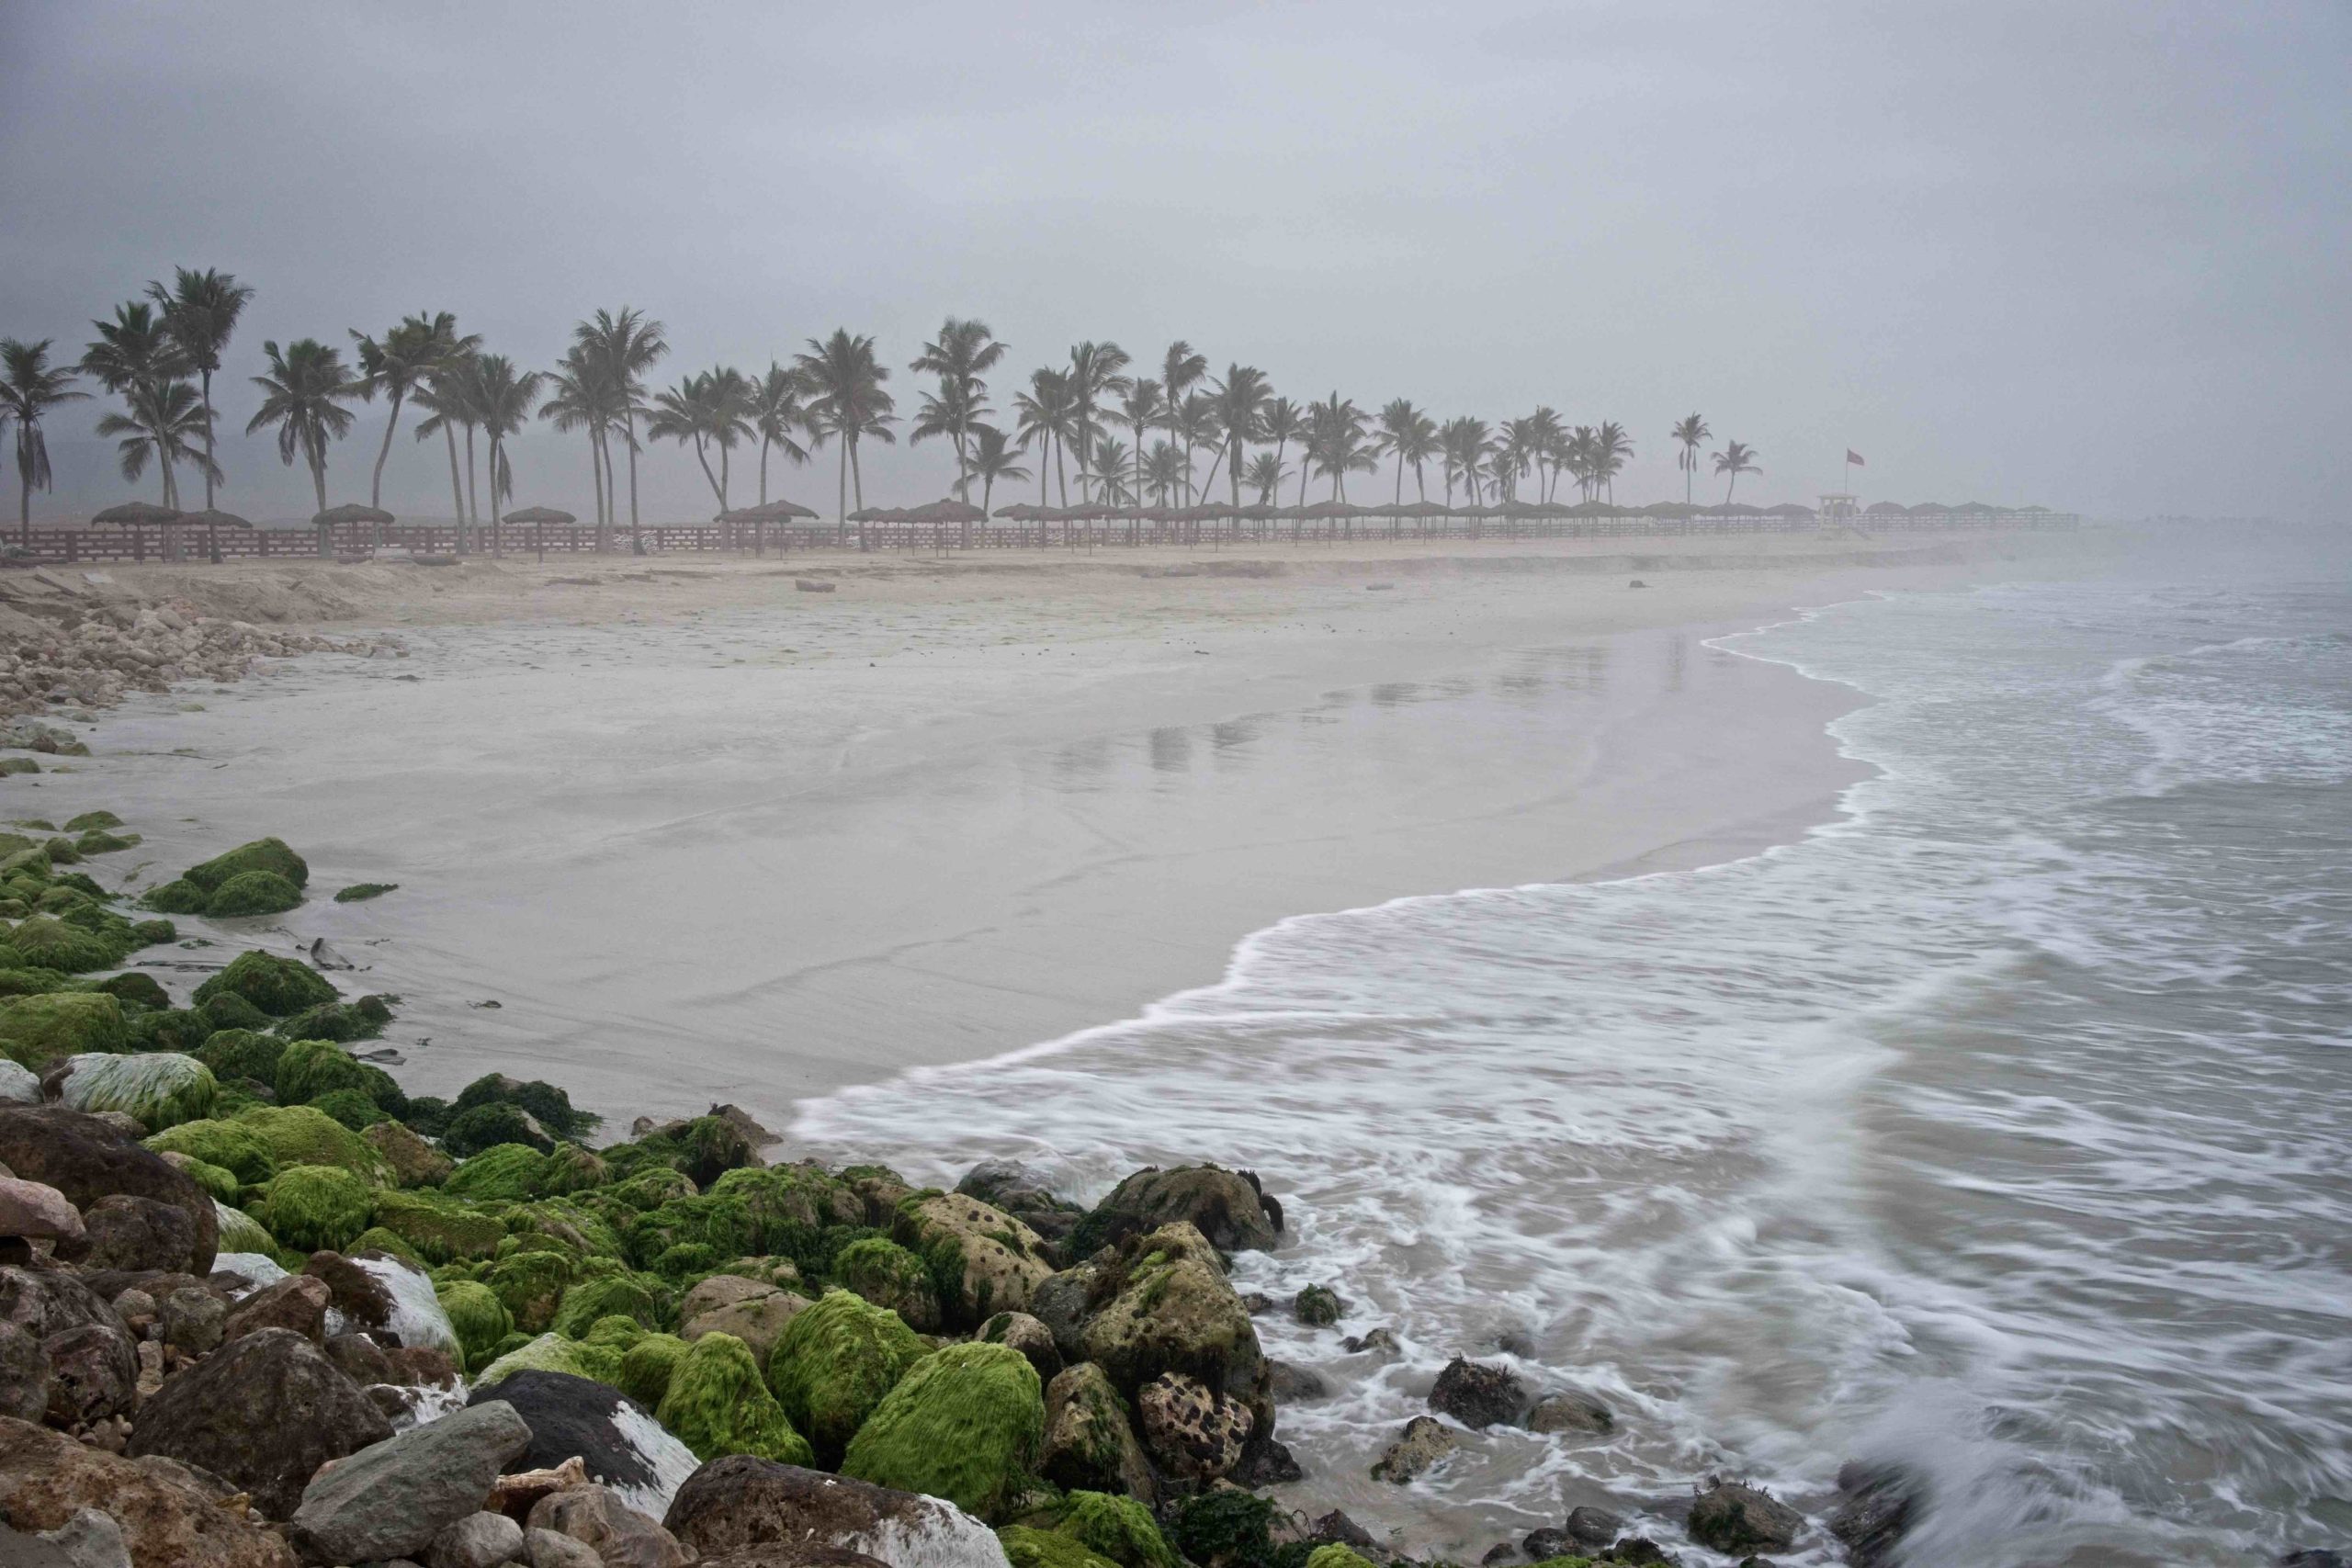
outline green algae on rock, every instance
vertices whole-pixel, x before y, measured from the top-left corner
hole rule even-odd
[[[390,1185],[392,1178],[390,1166],[363,1137],[311,1106],[256,1106],[239,1112],[233,1120],[253,1130],[266,1143],[278,1168],[300,1165],[329,1166],[347,1171],[373,1185]]]
[[[175,1153],[230,1171],[244,1186],[261,1186],[276,1176],[278,1163],[270,1144],[253,1127],[234,1121],[205,1119],[187,1122],[157,1133],[144,1141],[148,1148],[160,1154]]]
[[[1094,1552],[1077,1539],[1052,1530],[1028,1526],[1010,1525],[996,1532],[1010,1568],[1118,1568],[1117,1564]]]
[[[114,997],[101,993],[70,992],[22,997],[0,1005],[0,1055],[38,1071],[52,1059],[91,1054],[119,1055],[129,1049],[130,1038],[120,1003]]]
[[[208,897],[203,912],[215,919],[262,916],[285,912],[299,907],[302,900],[301,890],[287,878],[267,870],[252,870],[230,877]]]
[[[420,1258],[437,1266],[459,1259],[489,1258],[508,1234],[501,1219],[434,1194],[404,1190],[379,1190],[375,1196],[372,1223],[398,1237]]]
[[[650,1410],[657,1408],[667,1393],[677,1365],[684,1360],[690,1348],[688,1342],[673,1334],[648,1333],[622,1355],[618,1386],[634,1400]]]
[[[515,1331],[515,1324],[506,1305],[490,1286],[469,1280],[437,1281],[434,1289],[470,1366],[478,1359],[485,1365],[506,1337]]]
[[[848,1446],[841,1472],[874,1483],[942,1497],[985,1520],[999,1523],[1033,1487],[1044,1422],[1042,1393],[1035,1370],[1019,1352],[1000,1345],[956,1344],[933,1352],[913,1365],[881,1402]]]
[[[344,1251],[369,1224],[374,1194],[368,1184],[347,1171],[327,1166],[298,1165],[282,1169],[268,1184],[255,1216],[279,1242],[305,1252],[321,1249]]]
[[[334,895],[334,902],[350,903],[370,900],[398,889],[401,885],[381,883],[361,883],[345,886]]]
[[[550,1327],[564,1292],[576,1278],[574,1261],[563,1253],[534,1249],[517,1251],[494,1262],[483,1281],[511,1313],[514,1329],[535,1335]]]
[[[219,1089],[212,1073],[193,1056],[159,1053],[136,1055],[81,1055],[70,1059],[71,1071],[62,1087],[62,1100],[70,1109],[88,1112],[118,1111],[131,1116],[153,1133],[209,1117]]]
[[[938,1329],[941,1316],[933,1273],[923,1259],[891,1240],[875,1237],[859,1241],[842,1249],[832,1261],[831,1275],[844,1289],[902,1319],[910,1328],[922,1333]]]
[[[337,995],[332,984],[304,964],[257,950],[244,952],[195,989],[194,999],[199,1006],[224,993],[237,996],[271,1018],[288,1017],[310,1008],[337,1001]]]
[[[650,1330],[665,1328],[673,1317],[675,1304],[666,1282],[649,1275],[622,1272],[582,1280],[565,1291],[553,1325],[557,1332],[577,1337],[604,1317],[620,1314]]]
[[[216,890],[239,875],[259,871],[277,875],[300,890],[307,885],[310,868],[300,856],[275,837],[250,841],[185,871],[182,879],[209,893]]]
[[[926,1191],[910,1194],[897,1204],[891,1225],[892,1238],[923,1259],[937,1293],[942,1322],[948,1326],[968,1330],[998,1311],[1025,1311],[1034,1289],[1055,1271],[1041,1238],[1025,1224],[990,1205],[964,1194]]]
[[[442,1190],[448,1195],[476,1201],[520,1201],[545,1195],[544,1185],[548,1157],[537,1150],[518,1143],[503,1143],[481,1149],[463,1160],[442,1182]]]
[[[852,1439],[888,1393],[927,1351],[922,1340],[896,1313],[872,1304],[846,1290],[834,1289],[796,1314],[785,1327],[768,1359],[768,1382],[787,1416],[810,1443],[822,1465],[837,1468]]]
[[[1157,1524],[1149,1508],[1136,1498],[1087,1490],[1076,1490],[1066,1494],[1053,1531],[1077,1540],[1089,1551],[1125,1568],[1181,1568],[1181,1559]]]
[[[693,1342],[673,1371],[656,1418],[706,1462],[727,1454],[747,1454],[804,1467],[813,1462],[812,1451],[767,1388],[749,1347],[730,1334],[710,1333]]]
[[[49,915],[35,915],[18,923],[0,944],[0,966],[46,968],[74,974],[110,968],[120,963],[136,943],[126,934],[110,935],[85,929],[84,925]]]

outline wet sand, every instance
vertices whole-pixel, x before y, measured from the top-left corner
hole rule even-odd
[[[91,761],[9,784],[15,816],[118,810],[148,841],[92,869],[142,885],[239,840],[275,832],[311,858],[313,899],[291,916],[204,930],[224,948],[171,953],[191,964],[322,936],[367,969],[345,980],[406,998],[390,1036],[412,1091],[447,1093],[485,1070],[549,1077],[618,1122],[731,1100],[780,1127],[797,1099],[922,1064],[984,1057],[1129,1014],[1156,998],[1216,979],[1236,940],[1286,915],[1434,891],[1706,863],[1792,836],[1826,817],[1854,772],[1822,733],[1848,693],[1705,646],[1705,638],[1860,593],[1999,577],[2018,541],[1757,560],[1643,559],[1638,591],[1611,552],[1371,546],[1258,568],[1207,557],[811,563],[574,563],[456,569],[307,568],[316,582],[267,581],[288,604],[331,604],[326,629],[401,628],[408,659],[304,658],[242,684],[135,699],[94,726]],[[359,880],[401,883],[386,898],[341,907],[329,895]],[[832,594],[796,592],[792,576],[818,568],[841,585]],[[109,574],[126,591],[168,591],[153,570]]]

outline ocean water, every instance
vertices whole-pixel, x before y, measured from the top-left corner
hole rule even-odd
[[[1339,1333],[1261,1317],[1270,1352],[1324,1371],[1334,1396],[1284,1406],[1279,1429],[1308,1472],[1289,1493],[1464,1561],[1588,1502],[1625,1513],[1695,1563],[1677,1515],[1711,1473],[1751,1478],[1822,1517],[1843,1460],[1904,1460],[1929,1477],[1932,1501],[1905,1561],[1920,1565],[2254,1563],[2290,1547],[2352,1541],[2352,590],[2323,579],[2228,586],[2037,585],[1851,602],[1717,645],[1858,687],[1872,700],[1832,727],[1839,746],[1878,771],[1849,792],[1840,818],[1769,853],[1695,872],[1449,894],[1284,921],[1242,943],[1223,983],[1003,1060],[922,1072],[802,1104],[795,1135],[824,1148],[910,1150],[910,1174],[948,1180],[984,1155],[1024,1157],[1087,1197],[1138,1165],[1210,1158],[1259,1170],[1291,1220],[1283,1249],[1240,1259],[1237,1282],[1283,1297],[1311,1281],[1335,1285],[1350,1304]],[[1488,1432],[1434,1477],[1398,1490],[1364,1473],[1454,1352],[1511,1361],[1532,1387],[1589,1390],[1618,1414],[1605,1439]],[[1403,1354],[1346,1356],[1340,1333],[1393,1331]],[[1784,1562],[1841,1560],[1817,1527]]]

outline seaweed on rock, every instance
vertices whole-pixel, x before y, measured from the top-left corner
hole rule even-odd
[[[927,1351],[919,1337],[893,1312],[874,1305],[845,1290],[835,1289],[793,1316],[777,1339],[768,1362],[768,1382],[790,1421],[808,1438],[821,1464],[837,1469],[852,1439],[893,1387]]]
[[[1033,1477],[1045,1422],[1041,1389],[1035,1371],[1021,1353],[1002,1346],[967,1343],[942,1348],[916,1363],[882,1401],[848,1446],[841,1473],[878,1484],[943,1497],[986,1521],[1001,1522],[1037,1484]]]
[[[656,1417],[706,1462],[728,1454],[746,1454],[803,1467],[813,1462],[813,1452],[766,1387],[752,1352],[741,1338],[714,1331],[693,1342],[673,1370]]]

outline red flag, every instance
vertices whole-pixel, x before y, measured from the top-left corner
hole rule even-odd
[[[1858,454],[1848,448],[1846,455],[1846,463],[1854,466],[1866,466],[1862,457]]]

